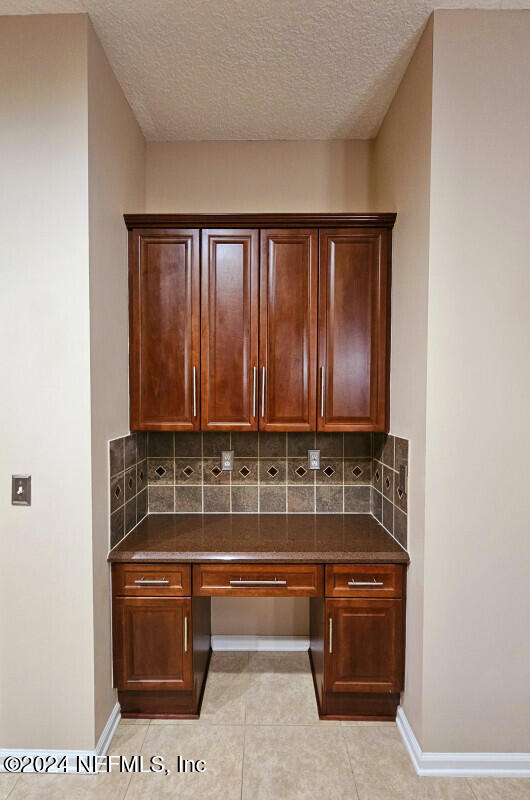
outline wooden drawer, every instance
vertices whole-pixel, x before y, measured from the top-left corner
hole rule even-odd
[[[201,596],[319,596],[323,594],[323,567],[319,565],[206,565],[193,565],[193,594]]]
[[[404,568],[398,565],[384,564],[376,565],[364,564],[340,565],[326,565],[326,597],[371,597],[388,598],[401,597],[403,593],[403,580]]]
[[[152,597],[175,596],[191,596],[191,566],[184,564],[128,564],[114,564],[112,571],[113,596]]]

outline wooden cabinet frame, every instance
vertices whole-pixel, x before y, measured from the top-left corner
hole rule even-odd
[[[316,426],[316,379],[318,240],[318,231],[314,229],[291,230],[261,230],[260,265],[260,417],[259,428],[263,431],[313,431]],[[280,251],[288,249],[291,261],[287,267]]]
[[[130,422],[131,430],[164,430],[183,431],[198,430],[200,425],[199,349],[200,345],[200,306],[199,235],[197,230],[173,228],[147,229],[140,228],[129,232],[129,322]],[[171,294],[176,290],[177,274],[170,285],[168,278],[151,281],[152,291],[157,292],[159,308],[149,309],[149,273],[159,268],[164,248],[174,248],[174,258],[184,256],[184,274],[181,284],[185,287],[180,300],[182,320],[179,326],[173,313],[175,301]],[[167,348],[172,348],[171,354],[178,352],[184,366],[182,370],[176,369]],[[149,248],[159,250],[152,258],[149,253]],[[164,411],[156,411],[163,403]]]
[[[326,718],[363,719],[394,719],[404,681],[404,649],[406,568],[404,564],[254,563],[230,564],[215,559],[207,563],[113,563],[113,652],[115,684],[124,716],[198,717],[211,652],[211,596],[261,597],[300,596],[310,597],[310,657],[320,717]],[[359,577],[358,595],[351,597],[348,583],[341,582],[339,572]],[[372,577],[384,587],[374,589]]]
[[[389,417],[391,231],[397,215],[391,214],[142,214],[124,215],[129,232],[130,338],[130,402],[131,430],[388,431]],[[145,248],[150,244],[184,245],[188,248],[184,298],[190,324],[171,323],[171,303],[176,304],[177,281],[157,295],[155,278],[153,296],[164,304],[164,313],[148,315],[142,297],[146,290],[142,271],[148,258]],[[215,256],[210,246],[215,242],[244,242],[246,276],[239,291],[244,309],[238,320],[233,297],[218,319],[212,281]],[[285,281],[286,293],[292,296],[292,316],[287,313],[288,304],[275,293],[271,272],[274,268],[275,248],[289,242],[303,246],[309,242],[306,302]],[[222,316],[231,317],[242,338],[241,364],[231,363],[226,347],[221,371],[211,364],[212,341]],[[343,285],[350,294],[351,318],[340,306],[341,291],[333,293],[336,247],[349,242],[353,264],[355,248],[366,248],[357,260],[356,274]],[[290,359],[281,357],[282,328],[299,349]],[[233,401],[214,402],[229,391],[237,393]],[[185,367],[180,373],[172,364],[175,352]],[[286,387],[284,396],[273,394],[274,385]],[[155,254],[152,261],[155,274],[162,256]],[[356,280],[363,290],[356,299]]]
[[[201,251],[201,376],[201,428],[205,431],[228,430],[253,431],[258,429],[258,345],[259,239],[258,230],[208,230],[202,230]],[[219,249],[223,250],[228,273],[226,283],[228,290],[218,290],[217,266]],[[234,353],[234,340],[242,353]],[[234,251],[229,258],[226,252],[232,246]]]
[[[388,431],[389,421],[390,305],[390,274],[391,236],[389,230],[357,229],[320,229],[319,286],[319,342],[318,346],[319,398],[317,425],[319,431]],[[340,264],[346,264],[349,271],[345,278]]]

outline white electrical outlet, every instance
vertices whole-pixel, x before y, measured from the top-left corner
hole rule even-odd
[[[234,451],[222,451],[221,458],[221,470],[226,471],[232,471],[234,467]]]
[[[308,450],[308,464],[310,470],[320,470],[320,450]]]

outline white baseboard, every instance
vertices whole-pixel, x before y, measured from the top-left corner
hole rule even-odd
[[[212,651],[276,651],[280,652],[291,651],[304,651],[309,649],[309,638],[298,636],[293,637],[285,636],[232,635],[212,635],[211,640]]]
[[[100,756],[106,755],[111,742],[121,719],[121,710],[119,702],[116,703],[98,740],[95,751],[95,755]]]
[[[396,722],[417,774],[421,776],[462,777],[512,777],[519,778],[530,777],[530,753],[462,753],[422,752],[413,730],[401,706],[397,712]]]
[[[24,767],[24,772],[72,773],[89,774],[97,774],[97,768],[96,761],[97,757],[106,755],[108,748],[121,718],[120,705],[116,703],[109,717],[95,748],[91,750],[48,750],[26,749],[0,749],[0,773],[7,772],[19,773],[20,769],[12,769],[6,768],[5,763],[11,759],[13,764],[18,760],[21,766],[26,764],[28,757],[31,762]],[[34,768],[35,759],[43,759],[43,769]],[[81,760],[86,766],[80,765]]]

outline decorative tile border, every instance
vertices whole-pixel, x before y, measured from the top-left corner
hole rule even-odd
[[[117,544],[148,514],[147,434],[142,431],[109,441],[110,509],[110,544],[111,548]]]
[[[172,513],[371,513],[372,434],[213,432],[181,433],[149,432],[148,439],[149,512]],[[233,472],[220,471],[221,450],[234,450],[235,461]],[[321,450],[321,469],[315,472],[308,469],[307,450],[314,448]]]
[[[400,487],[400,466],[405,464],[408,473],[409,451],[409,444],[408,440],[388,434],[373,434],[371,513],[406,550],[407,542],[408,487]]]

